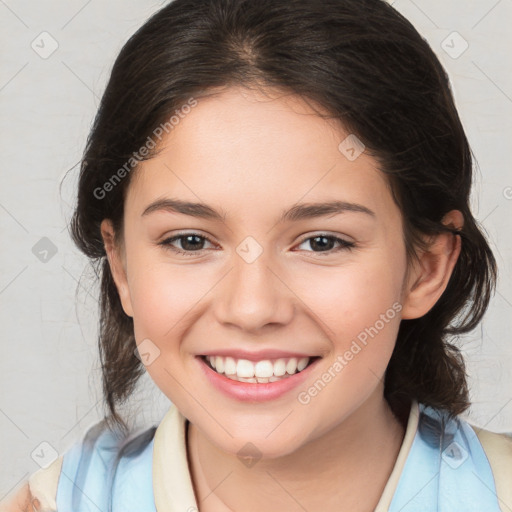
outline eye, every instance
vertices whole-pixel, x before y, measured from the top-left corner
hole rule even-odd
[[[203,247],[205,241],[212,244],[214,243],[209,238],[197,233],[182,233],[166,239],[157,244],[167,248],[178,254],[182,254],[188,256],[201,253],[205,250]],[[178,240],[182,248],[180,249],[173,245]]]
[[[347,241],[338,237],[332,235],[324,234],[318,234],[318,235],[304,239],[299,245],[299,246],[309,242],[310,247],[314,249],[316,248],[320,250],[307,251],[309,252],[322,253],[330,254],[344,250],[350,250],[355,247],[355,243]],[[332,246],[338,244],[338,247],[334,248]]]
[[[162,246],[176,253],[189,256],[201,254],[206,250],[204,247],[205,242],[215,245],[208,237],[195,233],[182,233],[161,241],[158,245]],[[343,250],[350,250],[355,247],[355,243],[347,241],[341,238],[332,235],[324,234],[320,234],[313,237],[304,238],[298,246],[308,243],[313,250],[308,252],[331,254]],[[181,247],[181,249],[173,245],[178,241]]]

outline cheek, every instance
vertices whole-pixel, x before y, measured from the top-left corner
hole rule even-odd
[[[401,318],[400,313],[402,307],[400,303],[401,275],[400,267],[395,268],[387,267],[382,256],[369,263],[345,269],[316,282],[319,286],[309,295],[311,302],[311,309],[321,318],[326,334],[330,340],[332,351],[318,379],[303,388],[297,398],[300,404],[310,406],[311,417],[325,415],[335,402],[341,411],[352,411],[375,390],[384,375],[395,345]],[[339,420],[338,416],[329,416],[331,420],[326,420],[327,429],[332,426]]]
[[[305,281],[302,296],[307,297],[305,301],[314,315],[321,319],[327,333],[344,339],[357,337],[360,332],[376,323],[389,310],[387,317],[395,318],[397,306],[393,310],[393,304],[398,303],[400,299],[401,281],[402,277],[400,269],[385,264],[376,257],[375,261],[357,264],[338,269],[332,268],[322,275],[318,274],[312,278],[308,279],[309,285]],[[310,286],[313,281],[315,286]]]
[[[198,304],[215,282],[208,285],[204,277],[199,277],[197,268],[192,265],[175,266],[160,262],[146,267],[144,271],[140,271],[143,265],[134,270],[130,278],[130,289],[133,309],[134,331],[137,344],[148,338],[158,349],[152,348],[154,354],[158,354],[152,362],[145,368],[158,388],[183,410],[187,410],[188,397],[182,393],[182,384],[188,381],[186,375],[187,368],[183,366],[183,358],[182,349],[188,347],[181,343],[199,310]],[[191,392],[194,387],[190,383],[186,386]]]
[[[364,260],[345,268],[330,269],[330,273],[314,281],[316,287],[310,288],[309,299],[305,301],[320,319],[325,333],[329,338],[333,353],[327,365],[326,379],[329,383],[325,392],[321,393],[322,397],[315,401],[314,407],[318,407],[319,414],[323,407],[328,407],[333,400],[344,402],[347,408],[353,407],[359,399],[369,395],[379,383],[385,372],[394,348],[401,318],[400,292],[404,268],[398,254],[393,261],[380,251]]]
[[[194,312],[194,307],[208,291],[212,287],[213,283],[209,285],[204,276],[200,277],[198,267],[193,265],[184,265],[180,266],[159,262],[147,265],[134,265],[129,273],[129,285],[134,317],[135,336],[137,340],[144,338],[154,339],[156,344],[160,340],[173,336],[181,330],[181,322]]]

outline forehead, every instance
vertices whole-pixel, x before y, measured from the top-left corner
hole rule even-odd
[[[364,152],[353,161],[339,147],[350,135],[338,120],[322,118],[305,100],[296,95],[269,91],[264,94],[243,88],[230,88],[212,96],[199,98],[197,105],[184,115],[163,140],[162,150],[158,156],[139,165],[132,178],[126,201],[141,214],[147,203],[169,194],[197,202],[201,200],[228,211],[232,208],[241,214],[241,206],[257,208],[255,214],[262,205],[283,207],[299,202],[311,202],[336,199],[362,203],[374,211],[391,207],[392,200],[385,176],[378,168],[376,161]]]

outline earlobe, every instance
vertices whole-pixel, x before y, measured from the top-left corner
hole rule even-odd
[[[445,290],[447,286],[461,250],[461,237],[451,232],[444,232],[432,238],[429,248],[419,255],[419,261],[415,263],[405,287],[403,300],[402,319],[413,319],[422,317],[434,306]],[[461,212],[457,210],[452,210],[444,216],[442,223],[457,230],[461,229],[463,225],[463,217]]]
[[[114,229],[110,219],[104,219],[101,224],[100,228],[110,269],[117,289],[124,312],[129,316],[133,318],[133,313],[129,289],[127,280],[125,264],[121,255],[121,250],[115,242]]]

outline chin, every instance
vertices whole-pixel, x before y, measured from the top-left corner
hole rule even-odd
[[[297,443],[290,442],[288,436],[277,437],[271,440],[262,436],[246,434],[239,437],[235,437],[229,444],[217,446],[222,450],[235,456],[244,464],[249,467],[258,462],[263,462],[264,460],[277,459],[291,454],[298,450],[302,446],[301,442]]]

